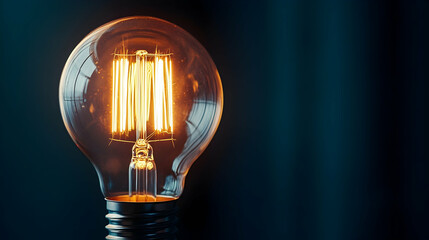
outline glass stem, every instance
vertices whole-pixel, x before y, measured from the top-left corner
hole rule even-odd
[[[145,140],[139,139],[136,143],[133,148],[133,156],[129,168],[129,196],[131,201],[142,202],[149,202],[156,201],[157,178],[155,161],[154,161],[152,148],[149,143]]]

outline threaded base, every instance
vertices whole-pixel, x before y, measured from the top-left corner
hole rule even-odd
[[[145,203],[139,202],[120,202],[106,199],[108,213],[105,217],[109,220],[109,224],[105,228],[110,232],[106,239],[111,240],[139,240],[143,239],[152,240],[165,239],[172,240],[176,239],[175,233],[177,232],[176,225],[177,219],[175,215],[176,211],[176,200],[161,202],[149,202]]]

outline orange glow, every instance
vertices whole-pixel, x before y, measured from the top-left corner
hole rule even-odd
[[[135,195],[131,196],[125,195],[118,195],[120,196],[111,197],[107,197],[106,199],[111,201],[126,202],[165,202],[170,201],[178,199],[177,198],[165,196],[160,196],[158,195],[155,199],[153,196],[149,195]]]
[[[136,139],[146,139],[148,135],[148,122],[153,121],[153,131],[173,133],[173,105],[172,82],[171,54],[159,54],[161,53],[150,54],[146,51],[140,50],[133,54],[115,54],[113,61],[112,80],[112,124],[111,128],[112,136],[118,137],[123,136],[129,136],[131,131],[136,131]]]
[[[147,162],[145,161],[137,161],[135,162],[136,168],[137,169],[142,170],[140,169],[145,169],[147,165]]]

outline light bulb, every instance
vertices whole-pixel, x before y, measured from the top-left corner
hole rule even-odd
[[[91,161],[97,172],[102,192],[106,199],[109,212],[114,213],[107,216],[110,221],[108,239],[136,239],[124,237],[131,236],[144,237],[154,233],[141,226],[128,227],[128,232],[124,233],[125,225],[151,225],[146,221],[142,224],[141,219],[159,211],[170,211],[169,207],[182,193],[186,175],[192,164],[205,149],[214,135],[220,121],[223,104],[223,94],[220,77],[213,61],[202,45],[186,31],[171,23],[157,18],[136,16],[119,19],[108,23],[94,30],[83,39],[72,52],[62,72],[59,91],[59,98],[62,116],[67,130],[78,147]],[[117,219],[126,218],[136,213],[142,214],[139,221],[128,223]],[[155,235],[164,231],[160,227]],[[148,219],[156,223],[160,219]]]

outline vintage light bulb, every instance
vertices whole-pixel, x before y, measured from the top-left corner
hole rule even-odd
[[[176,199],[181,195],[184,185],[185,177],[192,164],[204,150],[214,135],[220,121],[223,104],[223,95],[220,77],[213,61],[202,45],[188,33],[176,25],[157,18],[137,16],[119,19],[108,23],[94,30],[82,40],[70,55],[62,73],[59,91],[59,97],[62,116],[66,127],[73,140],[83,153],[90,159],[98,174],[101,189],[107,201],[109,225],[107,239],[144,239],[148,237],[172,237],[174,233],[172,210]]]

